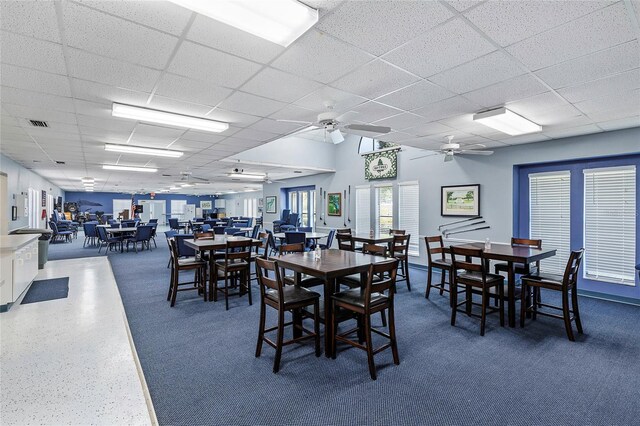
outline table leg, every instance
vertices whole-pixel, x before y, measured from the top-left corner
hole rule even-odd
[[[508,319],[509,327],[515,327],[515,276],[514,263],[510,261],[508,264],[508,311]]]
[[[335,284],[335,279],[331,279],[327,278],[324,282],[324,311],[325,333],[325,355],[327,358],[331,357],[331,344],[332,346],[334,327],[332,321],[332,301],[331,297],[334,292]]]
[[[303,334],[301,329],[302,323],[302,315],[299,308],[292,312],[293,330],[293,337],[296,338],[302,337]],[[301,273],[295,271],[294,278],[294,285],[298,286],[301,279]]]
[[[216,278],[218,278],[214,276],[214,250],[209,250],[209,279],[211,291],[209,293],[209,301],[217,301],[217,292],[215,288],[216,284]]]

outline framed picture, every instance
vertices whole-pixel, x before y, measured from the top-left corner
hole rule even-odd
[[[200,208],[203,209],[212,209],[212,201],[208,200],[203,200],[201,201],[200,202]]]
[[[264,206],[264,199],[262,198],[258,198],[258,208],[263,208]]]
[[[341,208],[342,194],[340,193],[328,193],[327,210],[327,214],[330,216],[341,216],[342,214]]]
[[[12,216],[12,221],[16,221],[18,218],[18,211],[17,206],[11,206]]]
[[[277,201],[277,197],[275,196],[266,196],[265,199],[265,209],[266,213],[277,213],[277,205],[276,207]]]
[[[441,186],[441,216],[461,216],[474,217],[480,215],[480,185],[475,184],[473,185],[467,185],[445,186]]]

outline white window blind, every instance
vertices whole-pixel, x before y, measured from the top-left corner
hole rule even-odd
[[[589,169],[584,169],[584,238],[585,254],[583,274],[585,278],[602,281],[635,286],[635,272],[636,256],[635,252],[636,240],[636,173],[635,166]]]
[[[544,248],[553,248],[557,250],[556,255],[541,261],[541,271],[559,274],[563,274],[570,252],[570,171],[565,171],[545,173],[535,173],[529,175],[530,226],[529,233],[531,239],[541,239]]]
[[[371,228],[371,214],[370,210],[371,206],[370,202],[371,190],[370,186],[359,186],[355,188],[356,196],[356,233],[369,233]]]
[[[388,233],[391,228],[393,228],[393,189],[391,185],[381,185],[376,187],[376,213],[375,218],[376,222],[375,224],[377,232],[384,234]]]
[[[419,185],[417,181],[415,182],[398,183],[398,228],[405,230],[407,234],[411,235],[408,255],[419,256]]]

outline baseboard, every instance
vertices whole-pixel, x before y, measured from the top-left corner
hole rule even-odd
[[[8,304],[0,305],[0,313],[2,313],[6,312],[10,309],[13,304],[14,303],[6,303]]]
[[[591,291],[583,290],[578,290],[578,295],[586,297],[608,301],[619,303],[627,304],[635,306],[640,306],[640,300],[626,297],[606,294]]]

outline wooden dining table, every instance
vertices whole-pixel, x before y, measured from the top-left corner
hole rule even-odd
[[[105,230],[108,234],[119,234],[130,233],[136,235],[134,234],[138,231],[136,227],[128,227],[116,228],[106,227]],[[121,246],[121,253],[123,253],[124,252],[122,243]]]
[[[214,279],[214,265],[215,259],[214,252],[218,250],[225,250],[227,241],[244,241],[249,240],[252,242],[252,246],[256,246],[262,243],[262,241],[258,239],[251,239],[247,237],[226,235],[222,234],[217,234],[212,238],[186,239],[184,241],[185,245],[199,252],[209,252],[209,279],[210,281]],[[209,295],[209,300],[212,300],[213,295]]]
[[[336,290],[336,283],[338,278],[353,274],[360,273],[363,283],[366,278],[366,273],[371,264],[389,260],[383,257],[360,253],[335,249],[322,250],[321,259],[315,260],[313,252],[296,253],[274,256],[270,258],[276,260],[279,266],[293,271],[297,274],[307,274],[322,279],[324,284],[324,310],[321,315],[325,325],[325,355],[329,357],[333,331],[329,325],[332,312],[332,296]]]
[[[308,240],[314,240],[324,238],[325,238],[329,235],[327,233],[315,232],[305,232],[305,239]],[[283,240],[287,237],[285,232],[281,232],[279,233],[275,233],[272,235],[276,238]]]
[[[556,249],[539,249],[531,247],[521,246],[513,246],[509,244],[500,244],[492,243],[490,248],[486,249],[484,242],[473,242],[471,243],[450,244],[449,247],[452,246],[474,249],[483,249],[483,253],[484,259],[506,262],[508,266],[507,290],[508,316],[508,322],[510,327],[515,327],[515,299],[516,277],[514,265],[518,263],[523,264],[530,264],[556,255]]]

